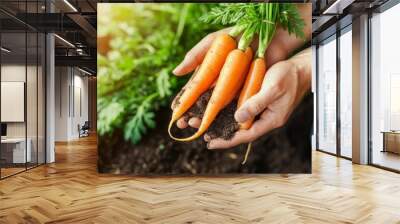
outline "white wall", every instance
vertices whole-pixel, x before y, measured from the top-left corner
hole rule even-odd
[[[14,63],[15,64],[3,64],[1,67],[1,82],[22,82],[26,83],[26,108],[24,105],[21,112],[24,113],[26,109],[27,120],[22,122],[5,122],[7,125],[7,137],[12,138],[25,138],[25,134],[31,143],[30,147],[32,151],[32,161],[35,162],[37,157],[40,163],[44,163],[44,133],[45,135],[44,127],[45,123],[44,118],[44,88],[42,68],[34,66]],[[0,110],[10,110],[10,108],[3,108]],[[36,153],[40,153],[38,157]],[[25,79],[27,76],[27,82]],[[1,97],[7,97],[6,95]]]
[[[8,81],[12,81],[25,82],[26,68],[24,63],[24,65],[12,64],[6,64],[1,66],[1,81],[8,82]],[[7,122],[7,136],[10,137],[25,137],[25,122]],[[36,92],[34,93],[27,93],[28,97],[31,96],[36,96]],[[35,69],[31,66],[28,66],[28,73],[33,69]],[[8,108],[1,108],[1,110],[5,110]],[[29,116],[27,120],[31,120]]]
[[[76,73],[77,70],[75,70],[74,81],[73,86],[74,84],[73,100],[74,98],[74,107],[72,110],[73,114],[71,134],[75,139],[79,135],[77,126],[79,125],[77,124],[83,125],[85,121],[88,121],[88,77],[86,76],[82,76],[83,73],[78,72],[78,76]]]
[[[69,128],[68,124],[69,110],[68,112],[69,107],[68,102],[69,98],[68,94],[69,90],[68,90],[70,82],[70,78],[68,74],[70,68],[64,67],[56,67],[55,70],[55,141],[64,141],[68,140],[68,128]]]
[[[25,82],[25,65],[11,64],[7,65],[2,65],[1,68],[1,81],[18,81]],[[7,123],[7,137],[25,137],[25,123],[23,122],[14,122],[10,123]],[[1,110],[7,109],[5,108],[1,108]]]
[[[56,79],[55,86],[56,84],[55,99],[55,129],[56,127],[55,138],[56,141],[67,141],[79,138],[78,125],[83,125],[88,119],[88,78],[81,72],[78,69],[70,67],[56,67]]]

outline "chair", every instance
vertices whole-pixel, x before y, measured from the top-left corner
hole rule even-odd
[[[79,138],[84,137],[90,136],[89,135],[90,125],[89,121],[85,121],[85,122],[80,128],[80,125],[78,125],[79,137]]]

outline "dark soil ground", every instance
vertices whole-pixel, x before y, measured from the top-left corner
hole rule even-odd
[[[147,134],[137,146],[124,142],[122,132],[117,132],[112,136],[101,137],[98,141],[98,150],[99,154],[98,165],[99,172],[104,173],[132,174],[136,175],[195,174],[223,174],[246,173],[311,173],[311,137],[313,118],[313,99],[310,93],[303,100],[293,113],[286,125],[267,134],[253,143],[251,152],[245,165],[240,164],[243,160],[247,145],[238,146],[227,150],[213,151],[207,149],[206,144],[202,138],[189,142],[178,142],[169,138],[167,128],[171,114],[170,108],[164,108],[157,114],[157,123],[158,127]],[[234,121],[233,115],[236,108],[236,104],[230,104],[223,110],[209,129],[209,133],[212,137],[221,136],[229,139],[238,126]],[[203,108],[208,101],[209,96],[205,95],[198,101],[196,106],[187,112],[191,115],[201,115],[203,111],[198,108]],[[178,137],[188,136],[196,131],[192,127],[181,131],[174,127],[173,132]]]

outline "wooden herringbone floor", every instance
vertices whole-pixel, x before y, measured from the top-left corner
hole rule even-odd
[[[68,144],[57,144],[57,163],[40,167],[7,179],[0,181],[0,223],[165,223],[400,223],[400,175],[368,166],[353,165],[348,161],[317,152],[313,153],[313,175],[267,175],[261,176],[154,178],[102,175],[96,173],[96,139],[92,137]]]

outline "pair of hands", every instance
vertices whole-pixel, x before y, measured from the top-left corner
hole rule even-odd
[[[229,148],[244,143],[252,142],[261,136],[276,128],[283,126],[294,109],[309,90],[311,86],[311,49],[309,48],[286,60],[289,54],[302,45],[304,41],[290,35],[282,29],[278,29],[275,36],[270,45],[265,56],[266,63],[268,68],[260,91],[255,95],[247,100],[235,113],[235,118],[237,122],[244,122],[259,115],[259,119],[255,121],[250,129],[237,131],[232,139],[226,140],[220,138],[212,139],[205,134],[204,139],[207,143],[208,149],[220,149]],[[173,73],[178,76],[185,75],[195,70],[202,62],[213,41],[220,32],[229,32],[228,28],[220,31],[210,34],[204,38],[194,47],[187,53],[183,61],[175,69]],[[177,126],[182,129],[190,126],[196,128],[200,127],[201,119],[194,117],[190,117],[187,123],[183,117],[177,121]],[[305,32],[307,40],[312,35],[310,30],[311,24],[306,23]],[[257,41],[251,46],[255,47]]]

